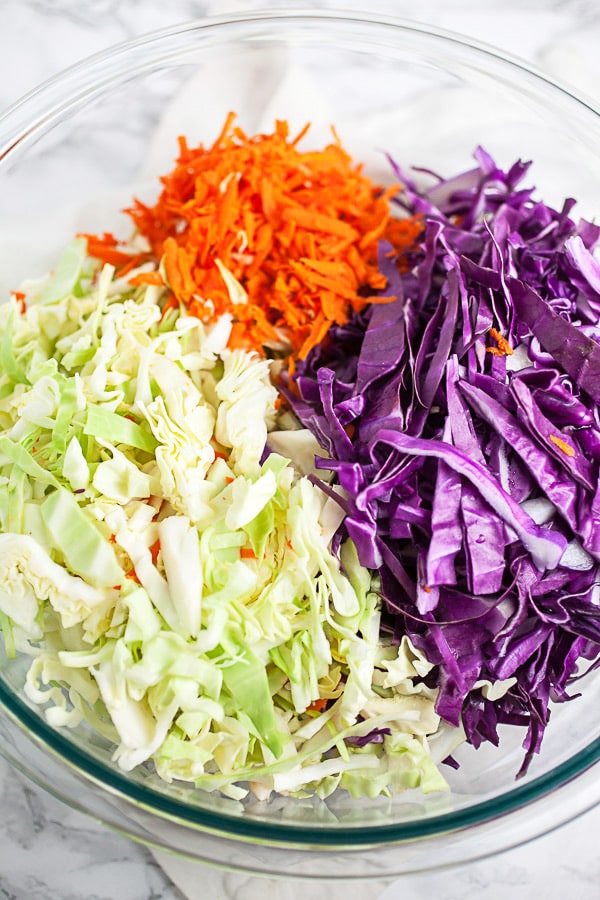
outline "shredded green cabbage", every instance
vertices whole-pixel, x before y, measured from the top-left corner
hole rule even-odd
[[[250,786],[260,797],[271,791],[325,796],[339,786],[356,795],[373,796],[411,787],[437,791],[446,785],[430,755],[428,737],[439,733],[440,721],[434,710],[436,693],[424,684],[428,662],[405,638],[398,648],[379,639],[380,606],[377,588],[349,540],[341,549],[341,564],[331,551],[330,500],[284,456],[266,450],[267,434],[275,426],[277,393],[270,380],[269,363],[248,352],[227,349],[231,321],[225,317],[209,330],[197,319],[181,314],[161,316],[166,293],[117,281],[110,266],[96,271],[76,241],[22,314],[14,302],[0,306],[0,622],[8,654],[23,650],[33,656],[25,689],[54,725],[78,725],[82,720],[115,741],[115,758],[124,771],[151,760],[164,780],[181,779],[238,799]],[[376,729],[382,738],[360,742]]]

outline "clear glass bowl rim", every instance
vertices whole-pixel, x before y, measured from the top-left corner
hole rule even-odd
[[[589,100],[556,81],[523,60],[470,37],[408,19],[339,10],[266,10],[207,17],[156,31],[113,46],[68,67],[29,92],[0,115],[0,166],[16,148],[43,134],[86,101],[106,91],[113,83],[170,61],[189,48],[186,39],[194,34],[219,35],[228,25],[242,27],[260,23],[349,25],[432,38],[481,60],[503,67],[505,71],[520,70],[525,77],[544,84],[557,97],[567,98],[595,118],[600,117],[600,110]],[[550,771],[497,797],[455,812],[436,815],[416,821],[390,824],[323,827],[273,823],[223,814],[209,809],[188,806],[140,784],[110,768],[75,745],[28,708],[0,679],[0,708],[34,741],[84,778],[160,817],[226,837],[284,846],[306,847],[321,843],[328,849],[377,846],[421,839],[480,825],[515,811],[576,780],[578,776],[600,761],[600,737]],[[591,797],[582,803],[578,813],[590,808],[597,800]],[[169,53],[152,54],[165,43]]]

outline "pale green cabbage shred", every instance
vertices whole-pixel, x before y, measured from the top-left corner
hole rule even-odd
[[[434,707],[436,693],[422,682],[431,666],[405,637],[398,646],[381,641],[378,591],[349,541],[341,549],[341,565],[330,549],[332,501],[278,452],[264,453],[269,431],[275,427],[277,392],[270,380],[269,362],[252,353],[226,349],[231,323],[226,316],[210,327],[175,310],[162,314],[166,290],[155,286],[134,288],[85,256],[85,240],[70,245],[54,276],[29,288],[25,312],[15,298],[0,307],[0,618],[7,653],[24,652],[32,656],[24,690],[53,726],[77,726],[84,720],[116,745],[114,756],[123,771],[151,762],[161,778],[183,780],[240,800],[250,787],[260,798],[272,792],[326,796],[339,786],[358,796],[374,796],[416,786],[427,792],[446,787],[434,762],[428,738],[442,733]],[[348,738],[363,736],[382,728],[382,742],[356,746]]]

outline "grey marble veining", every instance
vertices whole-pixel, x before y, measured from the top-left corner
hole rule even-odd
[[[258,0],[92,0],[0,0],[0,111],[55,72],[111,45],[152,30],[204,15],[263,8],[282,9],[298,7],[361,9],[417,19],[470,35],[528,59],[551,75],[600,100],[600,3],[596,0],[422,0],[417,6],[413,0],[297,0]],[[182,900],[183,896],[161,869],[149,851],[72,810],[27,781],[0,759],[0,900]],[[600,898],[600,813],[598,809],[527,846],[448,872],[408,877],[386,889],[380,900],[415,900],[431,896],[446,900],[527,900],[539,893],[546,900],[561,900],[568,895],[593,900]],[[187,894],[200,900],[225,900],[224,895],[196,887]],[[190,883],[190,872],[172,872],[182,885]],[[192,884],[202,884],[201,875],[191,874]],[[306,896],[299,886],[297,898]]]
[[[0,758],[0,897],[4,900],[84,900],[181,900],[182,896],[146,849],[107,829],[80,813],[72,810],[31,783]]]

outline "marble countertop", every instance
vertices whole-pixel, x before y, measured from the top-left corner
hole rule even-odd
[[[214,900],[224,900],[224,896],[205,887],[182,894],[148,850],[71,810],[16,773],[0,757],[0,899],[17,900],[176,900],[186,896]],[[326,7],[359,9],[411,17],[417,5],[407,0],[355,0],[294,3],[233,0],[202,2],[191,0],[99,0],[2,0],[0,7],[0,111],[37,84],[64,67],[92,53],[139,34],[207,14],[261,8]],[[418,19],[465,33],[527,59],[600,102],[600,66],[597,49],[600,44],[600,3],[592,0],[427,0],[418,3]],[[448,900],[485,897],[489,900],[531,898],[537,891],[547,900],[561,900],[568,894],[591,900],[600,896],[600,809],[595,809],[558,830],[514,851],[443,873],[407,877],[386,888],[380,900],[412,900],[422,896],[436,896]],[[170,868],[171,873],[185,889],[185,874]],[[301,884],[292,895],[307,898]]]

